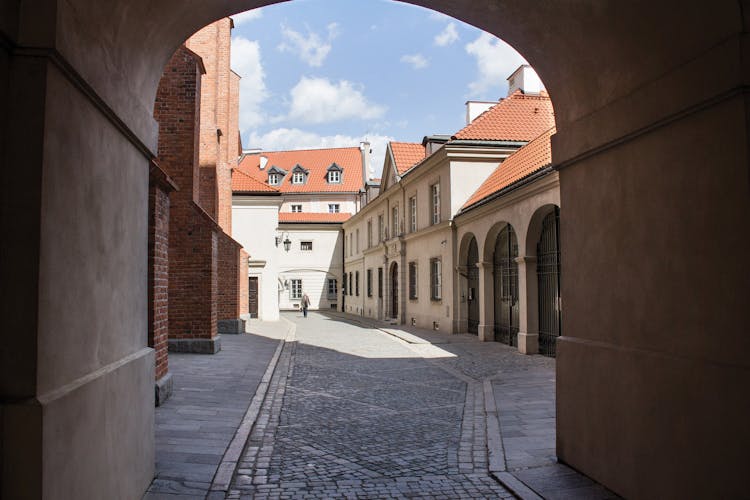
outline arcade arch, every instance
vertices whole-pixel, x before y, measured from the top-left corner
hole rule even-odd
[[[746,8],[744,1],[688,2],[580,3],[547,2],[530,8],[527,1],[411,0],[495,33],[519,49],[544,80],[556,104],[558,133],[553,140],[553,160],[560,168],[561,197],[565,220],[559,231],[565,252],[562,288],[567,308],[557,354],[557,456],[626,497],[742,496],[750,435],[745,420],[750,404],[744,395],[750,363],[742,351],[725,347],[744,343],[746,298],[750,295],[749,233],[737,230],[750,208],[748,176]],[[4,467],[2,496],[42,496],[42,489],[101,499],[121,487],[122,497],[138,497],[152,478],[153,354],[144,346],[146,245],[145,206],[149,160],[155,155],[157,134],[151,111],[162,68],[182,41],[201,27],[223,16],[275,2],[246,0],[54,1],[41,5],[2,0],[0,84],[11,98],[2,101],[3,207],[2,229],[6,243],[2,262],[4,341],[2,362],[3,464],[19,464],[20,470]],[[117,287],[116,308],[96,295],[103,282]],[[704,333],[709,329],[723,333],[721,342]],[[695,233],[712,243],[696,248]],[[98,418],[103,402],[107,408],[107,423]],[[734,266],[705,266],[706,262],[728,262]],[[620,256],[620,266],[611,266],[612,255]]]

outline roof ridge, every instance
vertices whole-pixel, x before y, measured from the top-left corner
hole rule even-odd
[[[345,147],[335,147],[315,148],[295,149],[283,150],[263,151],[248,153],[245,155],[246,157],[253,156],[261,156],[265,154],[272,153],[286,153],[295,152],[318,151],[343,150],[355,149],[359,151],[359,146],[349,146]]]

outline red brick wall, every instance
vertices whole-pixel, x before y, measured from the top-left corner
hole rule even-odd
[[[216,232],[218,228],[212,220],[196,203],[200,198],[198,151],[200,136],[201,79],[203,68],[201,59],[185,47],[179,47],[167,66],[160,82],[154,109],[154,116],[160,127],[158,150],[159,165],[175,182],[180,189],[170,194],[168,315],[169,339],[197,338],[213,338],[216,334],[216,301],[218,244]]]
[[[220,286],[218,292],[218,317],[220,320],[227,319],[238,319],[240,316],[240,271],[240,257],[241,245],[234,240],[229,236],[222,232],[219,236],[219,269],[218,274]]]
[[[174,188],[169,179],[158,166],[152,165],[149,186],[149,218],[148,241],[148,326],[148,345],[155,350],[155,379],[158,380],[168,373],[168,316],[169,230],[169,194]]]
[[[236,164],[236,139],[238,129],[232,119],[233,109],[239,105],[232,102],[232,80],[230,66],[231,34],[231,22],[229,18],[223,18],[205,27],[186,40],[186,46],[203,58],[206,69],[206,74],[201,83],[201,120],[199,161],[201,166],[216,169],[216,211],[209,211],[227,234],[231,234],[231,170]]]
[[[216,170],[212,167],[204,166],[200,168],[200,196],[199,205],[215,220],[217,220],[217,193]]]
[[[249,254],[242,248],[240,251],[240,279],[239,283],[240,307],[240,316],[249,314],[249,288],[248,265]]]

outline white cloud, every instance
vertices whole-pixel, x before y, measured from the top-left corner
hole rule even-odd
[[[417,53],[412,55],[403,55],[400,60],[400,61],[404,63],[409,64],[415,69],[422,69],[428,66],[428,62],[426,58],[421,54]]]
[[[477,79],[469,84],[470,96],[475,98],[494,88],[502,88],[506,86],[506,78],[520,65],[526,63],[525,59],[506,43],[483,31],[477,39],[465,46],[465,51],[476,59],[478,74]]]
[[[456,27],[455,23],[450,22],[440,33],[434,37],[434,44],[438,46],[447,46],[459,40],[459,36]]]
[[[385,112],[386,107],[370,103],[362,93],[361,87],[345,80],[334,83],[325,78],[316,78],[302,77],[295,87],[291,89],[291,104],[288,119],[306,123],[320,124],[349,119],[358,119],[367,120],[381,117]]]
[[[262,10],[259,8],[247,11],[237,14],[230,16],[234,22],[235,27],[239,27],[241,25],[260,18],[262,17]]]
[[[232,38],[231,55],[231,68],[241,76],[240,85],[239,125],[241,130],[258,125],[263,121],[263,115],[261,111],[261,105],[269,95],[265,83],[265,73],[261,61],[260,46],[257,41],[251,41],[245,38],[237,36]]]
[[[294,53],[304,62],[312,67],[320,67],[330,52],[332,47],[331,43],[338,35],[339,31],[337,23],[330,23],[327,27],[327,37],[325,40],[319,35],[308,30],[307,38],[301,33],[282,25],[282,34],[284,41],[277,47],[280,51]]]
[[[258,148],[269,151],[321,148],[346,147],[359,146],[360,141],[366,140],[370,142],[372,150],[371,162],[375,177],[379,177],[382,170],[386,147],[388,142],[394,140],[393,137],[382,135],[365,135],[357,137],[345,135],[322,136],[316,133],[293,128],[278,128],[262,134],[254,132],[249,135],[248,141],[242,141],[247,147]]]

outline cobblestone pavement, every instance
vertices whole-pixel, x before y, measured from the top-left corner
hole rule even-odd
[[[296,342],[289,342],[283,351],[257,422],[251,434],[227,496],[233,498],[507,498],[514,496],[489,474],[483,385],[447,362],[445,369],[435,362],[442,356],[453,358],[453,353],[431,344],[422,345],[420,354],[404,342],[374,329],[317,313],[310,313],[307,320],[292,314],[286,317],[297,323]]]

